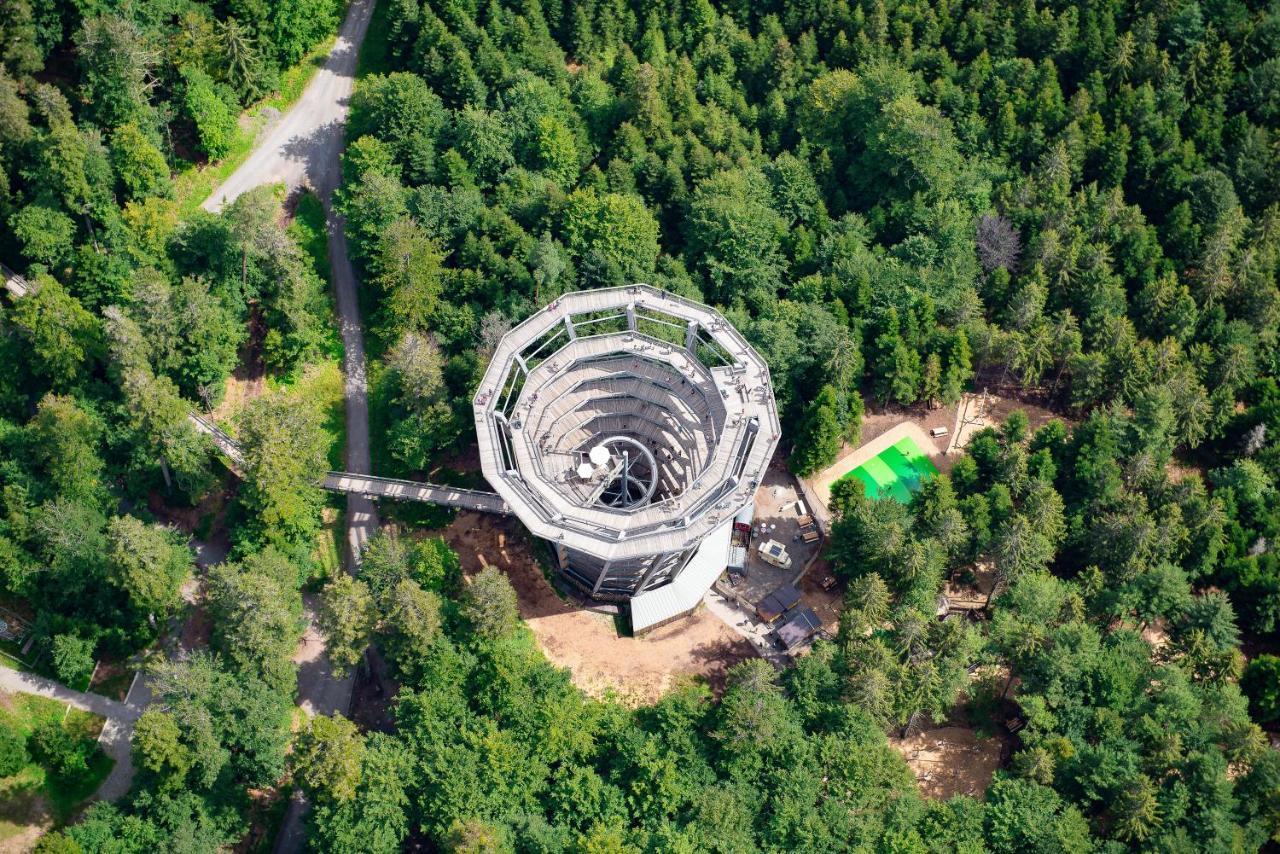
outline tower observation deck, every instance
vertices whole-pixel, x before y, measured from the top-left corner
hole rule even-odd
[[[643,285],[567,293],[507,333],[497,347],[473,402],[483,474],[511,513],[553,546],[562,575],[593,599],[630,603],[634,630],[640,631],[691,610],[724,567],[733,517],[750,502],[781,436],[768,368],[762,358],[720,314],[707,306]]]

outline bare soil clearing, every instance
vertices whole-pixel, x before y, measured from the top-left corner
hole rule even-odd
[[[6,792],[0,800],[0,838],[0,854],[20,854],[31,851],[43,835],[53,827],[53,819],[46,798],[25,788],[16,792]]]
[[[837,463],[898,425],[904,423],[913,423],[925,434],[925,440],[918,440],[922,450],[929,454],[941,472],[948,470],[951,464],[943,455],[949,445],[950,435],[934,439],[927,435],[933,428],[946,428],[949,432],[954,426],[958,406],[953,404],[935,409],[913,407],[909,409],[893,408],[880,408],[868,411],[864,417],[859,444],[855,446],[843,445],[837,459]]]
[[[986,608],[993,592],[996,581],[996,574],[994,566],[990,561],[980,561],[965,572],[954,573],[944,584],[942,593],[948,599],[949,607],[954,611],[979,611]]]
[[[831,573],[829,566],[825,558],[819,558],[801,579],[798,585],[804,606],[812,608],[822,622],[824,630],[833,635],[838,631],[844,588],[844,584],[838,584],[830,590],[824,590],[820,582]]]
[[[522,618],[527,622],[543,652],[553,664],[569,669],[575,685],[594,697],[614,696],[633,706],[654,702],[682,677],[702,677],[717,691],[721,689],[729,667],[756,654],[749,643],[704,609],[637,639],[619,634],[619,622],[610,616],[580,609],[560,598],[544,575],[533,554],[529,538],[515,519],[502,519],[464,511],[441,534],[460,557],[464,574],[469,576],[491,564],[505,571],[517,593]]]
[[[925,797],[941,800],[960,794],[981,798],[990,784],[995,772],[1002,766],[1005,744],[999,736],[981,739],[969,728],[953,726],[922,730],[908,739],[891,738],[890,743],[903,757],[915,775],[918,788]]]

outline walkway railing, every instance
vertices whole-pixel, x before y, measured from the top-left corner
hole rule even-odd
[[[188,418],[197,430],[210,436],[216,447],[223,453],[238,467],[243,466],[245,462],[242,446],[235,440],[212,422],[194,412],[190,412]]]
[[[495,493],[423,482],[341,472],[328,472],[325,477],[322,486],[329,491],[362,494],[371,498],[383,497],[399,500],[407,500],[503,515],[511,514],[511,510],[503,499]],[[209,420],[192,411],[188,417],[195,428],[210,437],[215,445],[237,468],[245,464],[243,446]]]
[[[509,516],[511,510],[501,496],[491,492],[413,481],[353,474],[344,472],[329,472],[324,481],[324,488],[331,491],[349,493],[360,493],[370,497],[383,497],[401,500],[408,500]]]
[[[29,292],[30,287],[27,281],[21,276],[0,262],[0,276],[3,276],[5,289],[16,299],[24,296]]]

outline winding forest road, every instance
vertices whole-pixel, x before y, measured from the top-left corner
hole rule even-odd
[[[306,186],[316,193],[325,209],[329,258],[343,351],[347,471],[354,474],[371,474],[365,357],[356,278],[348,253],[343,219],[333,208],[332,197],[340,182],[346,116],[355,81],[359,49],[366,35],[375,0],[352,0],[330,55],[294,105],[258,144],[254,152],[202,205],[214,213],[243,193],[262,185],[283,182],[290,192]],[[323,636],[316,630],[313,601],[308,606],[309,627],[299,654],[298,705],[312,714],[348,713],[355,678],[335,675],[323,652]],[[374,504],[362,494],[347,493],[347,546],[345,560],[349,572],[355,570],[363,546],[380,524]],[[277,852],[298,852],[306,841],[303,819],[308,806],[299,789],[290,801],[274,846]]]
[[[329,257],[339,323],[344,346],[344,381],[347,472],[369,475],[371,468],[364,345],[356,279],[348,254],[343,219],[332,207],[332,196],[341,179],[341,159],[344,148],[344,127],[355,79],[359,49],[367,32],[375,0],[352,0],[330,55],[296,102],[273,129],[268,132],[248,158],[202,205],[215,213],[242,194],[263,184],[284,183],[290,192],[305,187],[315,192],[325,207]],[[348,550],[345,558],[352,569],[365,542],[379,527],[375,506],[362,495],[348,494],[347,515]]]
[[[367,32],[375,0],[352,0],[332,51],[295,104],[256,146],[252,154],[201,206],[215,213],[245,192],[265,184],[284,183],[290,192],[307,186],[318,195],[325,209],[329,256],[344,351],[347,471],[352,474],[371,474],[364,347],[355,276],[347,251],[343,219],[332,208],[332,194],[340,183],[345,121],[354,84],[359,48]],[[135,722],[152,699],[146,677],[136,679],[125,702],[73,690],[51,679],[0,667],[0,689],[48,697],[106,718],[99,742],[116,763],[95,796],[112,801],[129,791],[134,774],[130,744]],[[323,637],[315,628],[315,600],[305,603],[310,625],[299,652],[298,705],[310,714],[348,713],[354,678],[334,674],[324,654]],[[348,493],[347,514],[348,549],[345,557],[349,572],[355,570],[363,545],[378,528],[377,508],[361,494]],[[297,791],[284,817],[275,848],[277,852],[299,851],[306,839],[302,820],[308,805]],[[15,299],[26,295],[26,281],[1,266],[2,284]]]
[[[215,213],[247,191],[263,185],[283,182],[290,192],[307,186],[317,194],[325,209],[330,264],[344,354],[346,441],[346,471],[355,474],[371,473],[364,343],[355,276],[348,254],[343,218],[333,210],[332,197],[341,180],[341,159],[344,148],[344,126],[355,81],[359,49],[367,32],[375,0],[352,0],[330,55],[296,102],[276,126],[267,133],[244,163],[202,204],[205,209]],[[363,545],[379,527],[374,504],[361,495],[349,494],[347,503],[348,567],[353,568]]]

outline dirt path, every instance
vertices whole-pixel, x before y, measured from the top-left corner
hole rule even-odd
[[[517,593],[521,616],[531,629],[542,651],[553,664],[569,669],[575,685],[595,697],[613,695],[632,705],[655,702],[680,678],[703,678],[718,691],[730,666],[757,654],[750,642],[706,608],[637,638],[620,635],[618,621],[609,615],[587,611],[562,599],[547,580],[532,553],[529,538],[516,519],[464,511],[441,533],[460,557],[464,574],[471,575],[492,564],[505,572]]]
[[[354,672],[341,676],[335,674],[325,651],[325,640],[318,628],[316,615],[320,604],[318,594],[307,593],[303,595],[304,609],[308,624],[292,660],[297,666],[298,705],[308,716],[342,714],[348,714],[354,678]]]
[[[343,221],[333,210],[327,194],[323,197],[329,236],[329,253],[344,351],[343,363],[346,430],[346,471],[355,474],[371,474],[366,364],[355,276],[348,254]],[[377,530],[379,522],[375,505],[361,494],[348,493],[346,514],[348,550],[347,559],[349,567],[354,567],[365,544]]]

